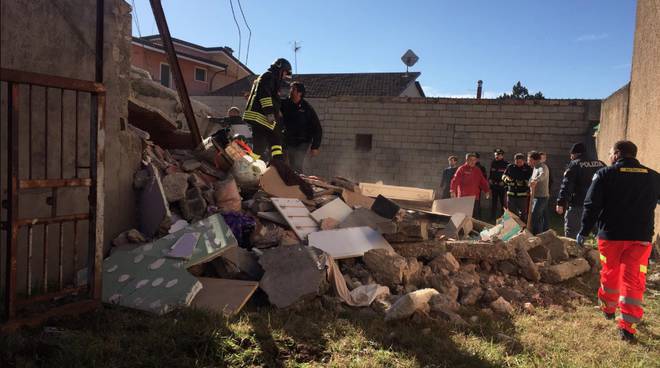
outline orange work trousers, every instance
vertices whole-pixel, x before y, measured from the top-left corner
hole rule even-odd
[[[621,313],[621,317],[618,322],[619,327],[631,333],[636,333],[636,325],[641,320],[643,313],[642,303],[645,286],[648,261],[651,251],[651,246],[649,242],[635,241],[617,241],[598,239],[598,245],[602,267],[600,274],[601,285],[598,291],[598,296],[601,302],[601,308],[606,313],[615,313],[618,305]]]

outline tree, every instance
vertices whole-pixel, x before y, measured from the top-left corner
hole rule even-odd
[[[533,99],[543,99],[545,98],[540,91],[530,96],[528,89],[524,86],[523,86],[519,80],[512,88],[512,93],[510,94],[505,93],[499,96],[498,99],[520,99],[524,100]]]

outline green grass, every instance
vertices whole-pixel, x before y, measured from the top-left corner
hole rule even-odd
[[[640,339],[634,346],[617,340],[615,323],[603,319],[593,304],[571,305],[536,310],[534,314],[516,313],[512,318],[492,320],[476,312],[466,312],[464,316],[479,315],[479,322],[465,328],[459,328],[423,317],[386,324],[381,317],[369,309],[325,308],[320,301],[312,302],[297,311],[285,311],[266,306],[249,305],[240,315],[228,320],[218,315],[192,310],[180,310],[162,318],[121,308],[107,306],[100,310],[80,317],[49,321],[48,326],[60,328],[62,332],[44,333],[42,329],[24,330],[17,334],[0,338],[0,357],[12,366],[27,367],[312,367],[320,366],[343,367],[637,367],[649,368],[660,366],[660,299],[650,291],[646,300],[646,315],[639,327]]]

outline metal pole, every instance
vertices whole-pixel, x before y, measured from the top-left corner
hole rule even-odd
[[[186,118],[191,135],[194,148],[200,145],[202,141],[201,135],[198,127],[196,121],[185,83],[183,78],[169,30],[162,7],[160,0],[150,0],[151,7],[159,30],[163,46],[165,49],[171,69],[179,99],[182,105],[184,115]]]

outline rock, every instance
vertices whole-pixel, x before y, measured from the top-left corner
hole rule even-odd
[[[131,229],[126,232],[126,236],[128,241],[132,243],[144,243],[147,241],[143,235],[137,230],[135,229]]]
[[[508,260],[506,260],[498,262],[497,267],[498,271],[508,275],[517,275],[518,273],[518,267],[512,262]]]
[[[527,251],[541,245],[541,239],[532,235],[529,231],[525,230],[510,238],[506,243],[515,250],[519,246],[523,246]]]
[[[482,288],[477,286],[478,287],[474,287],[465,289],[465,292],[461,292],[462,295],[460,299],[460,304],[465,305],[472,305],[476,303],[481,298],[484,293],[483,289]]]
[[[570,257],[581,257],[584,249],[582,247],[578,246],[576,240],[574,239],[563,236],[559,236],[558,238],[564,243],[564,247],[566,248],[568,253]]]
[[[500,241],[494,242],[472,241],[447,241],[447,250],[452,253],[454,257],[461,259],[465,258],[479,260],[508,260],[514,258],[514,250],[512,246]]]
[[[513,306],[507,301],[504,298],[500,297],[499,298],[492,302],[491,301],[490,308],[497,313],[505,315],[509,315],[513,314],[514,310]]]
[[[528,280],[530,281],[537,282],[540,280],[540,274],[538,268],[528,253],[526,248],[524,244],[516,245],[515,251],[516,255],[515,260],[520,270],[520,274]]]
[[[384,249],[373,249],[364,254],[363,260],[366,266],[372,274],[377,283],[387,286],[394,290],[399,284],[418,283],[420,277],[422,265],[413,258],[405,258],[390,250]]]
[[[487,288],[482,296],[481,301],[484,303],[489,304],[500,297],[500,295],[494,289],[490,288]]]
[[[193,171],[201,167],[202,163],[196,160],[192,159],[191,160],[187,160],[182,163],[181,167],[184,171],[189,172]]]
[[[270,302],[279,308],[285,308],[301,300],[324,294],[327,288],[325,264],[323,252],[313,247],[300,246],[278,247],[265,249],[259,259],[259,264],[263,267],[264,273],[259,286],[268,296]]]
[[[517,301],[521,300],[525,297],[523,293],[520,291],[514,288],[510,287],[500,287],[495,289],[499,295],[503,298],[508,301]]]
[[[480,282],[480,277],[475,273],[462,270],[455,274],[450,276],[450,278],[456,286],[462,289],[465,288],[469,288],[474,286],[478,286]]]
[[[432,276],[425,281],[425,285],[433,288],[437,290],[441,293],[448,296],[451,300],[456,301],[458,298],[459,293],[459,289],[453,282],[450,278],[445,275],[437,274]]]
[[[179,201],[179,205],[182,213],[183,218],[190,222],[201,220],[205,215],[207,211],[207,204],[203,197],[202,193],[200,188],[194,186],[187,190],[185,198]]]
[[[588,262],[583,258],[578,258],[573,260],[559,264],[541,268],[541,281],[548,283],[558,283],[577,276],[589,271],[591,268]]]
[[[176,173],[169,174],[163,177],[162,182],[163,190],[165,194],[167,201],[171,203],[179,201],[186,197],[186,191],[188,187],[188,180],[189,174],[181,173],[176,172]]]
[[[458,272],[460,268],[460,264],[452,254],[448,252],[434,258],[428,265],[434,273],[445,273],[442,271],[448,271],[448,273],[454,273]]]
[[[430,241],[406,243],[397,243],[391,244],[394,250],[400,255],[404,257],[413,257],[426,262],[429,262],[438,256],[447,252],[445,241],[439,240],[428,240]]]
[[[460,306],[456,299],[453,299],[449,296],[445,294],[437,294],[432,296],[429,302],[432,312],[436,312],[447,311],[455,312],[459,310]]]
[[[428,288],[427,289],[423,289],[412,292],[405,295],[395,302],[390,309],[386,312],[385,319],[387,321],[407,318],[413,315],[417,311],[427,313],[430,311],[429,300],[435,295],[439,294],[437,290]]]
[[[252,232],[250,240],[254,247],[261,248],[265,248],[273,246],[278,245],[285,232],[284,229],[274,224],[261,222],[262,223],[257,223],[255,230]]]
[[[492,318],[494,315],[494,313],[492,309],[488,308],[483,308],[479,311],[488,317]]]
[[[418,289],[415,285],[411,284],[407,284],[403,286],[406,293],[409,293],[418,290]]]
[[[549,250],[552,264],[555,264],[563,262],[569,259],[568,252],[564,243],[561,239],[560,240],[554,230],[549,230],[539,234],[536,236],[542,240],[542,246]]]
[[[550,251],[546,248],[543,246],[538,246],[534,248],[527,251],[533,261],[534,262],[538,263],[539,262],[550,262],[551,260]]]
[[[526,302],[523,306],[523,310],[529,314],[533,314],[535,311],[535,309],[532,303]]]
[[[324,218],[321,222],[320,227],[321,230],[330,230],[335,229],[338,227],[339,223],[336,219],[329,217],[328,218]]]
[[[388,300],[383,298],[384,299],[377,299],[372,302],[371,307],[373,310],[380,314],[384,314],[390,309],[392,305]]]
[[[601,266],[600,259],[600,251],[593,249],[592,249],[585,251],[584,256],[590,265],[593,271],[595,271],[600,270]]]

